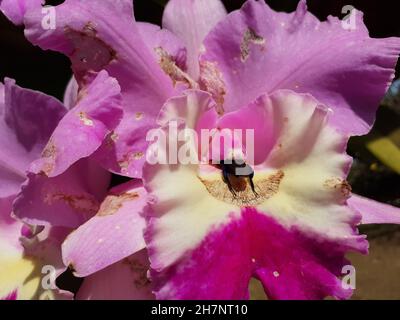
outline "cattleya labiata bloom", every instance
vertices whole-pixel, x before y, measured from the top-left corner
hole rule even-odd
[[[234,194],[222,180],[220,171],[209,165],[145,165],[144,181],[152,199],[148,212],[150,217],[146,236],[153,269],[153,277],[160,286],[157,290],[160,298],[201,298],[244,299],[248,297],[248,283],[251,276],[259,277],[270,298],[322,298],[329,295],[345,299],[352,291],[342,289],[340,280],[336,278],[346,263],[344,253],[351,249],[366,253],[367,245],[365,237],[357,234],[355,227],[362,218],[345,205],[351,190],[345,180],[351,160],[344,152],[347,139],[328,125],[329,110],[310,96],[300,95],[290,91],[277,91],[269,96],[263,96],[248,106],[218,118],[215,108],[201,114],[210,104],[209,98],[201,92],[192,92],[186,97],[172,99],[165,107],[166,122],[169,114],[178,115],[188,121],[196,117],[205,127],[234,128],[252,126],[259,141],[255,151],[257,161],[254,166],[256,194],[248,186]],[[185,106],[180,100],[190,101]]]
[[[2,112],[2,130],[14,138],[1,141],[7,151],[1,154],[1,183],[13,190],[0,196],[10,202],[1,207],[2,232],[10,219],[19,219],[11,237],[0,237],[2,247],[18,242],[22,225],[42,226],[28,238],[55,234],[55,251],[62,255],[61,271],[69,266],[76,276],[86,278],[75,298],[247,299],[250,277],[259,278],[269,298],[349,298],[351,291],[342,287],[339,280],[347,251],[367,252],[368,242],[356,231],[359,223],[400,222],[400,210],[352,194],[346,179],[352,160],[345,152],[348,137],[367,133],[373,122],[376,110],[392,78],[400,47],[399,38],[371,39],[358,11],[355,30],[344,30],[340,20],[330,17],[327,22],[321,22],[307,11],[305,0],[300,2],[295,13],[275,13],[262,1],[248,0],[241,9],[228,14],[219,0],[171,0],[164,11],[163,28],[133,20],[132,0],[67,0],[55,8],[55,29],[43,30],[41,0],[1,0],[0,9],[15,24],[24,24],[27,39],[44,49],[62,52],[70,58],[75,79],[69,84],[63,105],[50,99],[61,116],[38,115],[35,101],[24,100],[23,93],[11,95],[2,104],[14,117]],[[249,180],[238,178],[230,186],[218,167],[207,164],[146,164],[149,142],[145,138],[150,129],[166,126],[174,121],[193,129],[254,129],[254,191],[250,188]],[[3,298],[37,297],[18,294],[25,291],[24,275],[20,274],[0,292]],[[111,173],[131,178],[129,182],[108,190]],[[19,100],[36,118],[25,119],[15,106]],[[20,247],[16,258],[24,260],[28,250]],[[45,120],[47,130],[43,135],[40,123]],[[10,155],[10,144],[19,150]],[[145,277],[149,268],[151,282]],[[61,229],[63,234],[50,232]]]

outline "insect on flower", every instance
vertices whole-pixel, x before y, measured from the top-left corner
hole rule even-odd
[[[233,159],[231,160],[223,160],[215,166],[222,170],[222,174],[223,180],[227,185],[231,193],[236,197],[238,192],[245,190],[247,186],[246,179],[247,177],[250,186],[255,196],[259,196],[255,190],[255,187],[253,179],[254,177],[254,171],[252,167],[244,161],[240,159]]]
[[[332,17],[323,22],[307,10],[306,0],[300,0],[296,12],[286,13],[273,11],[264,0],[246,0],[240,9],[228,13],[220,0],[169,0],[163,15],[162,27],[135,21],[133,0],[66,0],[53,8],[58,20],[54,30],[44,30],[42,0],[0,0],[0,11],[17,25],[24,25],[26,39],[44,50],[57,51],[69,57],[74,75],[66,92],[64,104],[40,93],[22,90],[6,79],[0,90],[0,276],[11,270],[15,277],[0,277],[0,299],[37,299],[41,278],[32,271],[41,270],[43,262],[54,265],[59,274],[69,267],[76,277],[85,278],[77,293],[54,290],[54,298],[105,299],[241,300],[250,298],[249,285],[252,278],[260,281],[269,299],[348,299],[354,290],[343,286],[342,271],[348,264],[347,252],[368,253],[368,241],[358,230],[358,224],[400,223],[400,209],[352,194],[347,178],[353,160],[346,152],[349,136],[366,134],[371,128],[380,102],[393,78],[400,51],[400,37],[372,39],[359,11],[354,10],[357,29],[343,29],[342,19]],[[169,161],[149,162],[146,156],[151,146],[146,136],[153,130],[160,131],[165,139],[157,139],[154,144]],[[22,223],[46,227],[34,237],[35,243],[20,242]],[[199,134],[205,130],[216,134],[203,151],[188,132]],[[234,138],[241,146],[227,147],[224,130],[246,132],[246,137]],[[110,182],[121,181],[121,177],[130,181],[110,189]],[[176,122],[180,131],[166,130]],[[49,244],[44,250],[35,242]],[[27,279],[35,279],[34,286]],[[224,141],[224,146],[213,144]]]

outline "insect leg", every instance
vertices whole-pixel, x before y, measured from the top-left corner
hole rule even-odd
[[[254,194],[254,195],[258,197],[258,193],[255,191],[255,187],[253,179],[254,175],[255,174],[251,174],[249,177],[249,182],[252,190]]]
[[[232,194],[235,198],[236,197],[236,193],[231,184],[229,179],[228,174],[225,170],[222,170],[223,177],[223,181],[227,184],[229,190]]]

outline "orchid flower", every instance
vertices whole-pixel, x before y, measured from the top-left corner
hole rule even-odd
[[[70,58],[74,76],[65,95],[65,105],[68,111],[49,134],[43,152],[26,162],[27,180],[19,179],[15,189],[17,194],[13,207],[14,215],[23,222],[48,228],[68,228],[71,232],[61,246],[63,264],[85,279],[77,298],[247,299],[249,279],[254,276],[261,281],[268,296],[277,299],[317,299],[332,296],[341,299],[348,298],[353,290],[343,288],[339,279],[343,266],[350,264],[343,256],[351,250],[367,254],[368,242],[357,230],[358,223],[400,223],[400,210],[352,194],[346,179],[352,160],[345,152],[349,136],[367,134],[373,123],[376,110],[391,81],[400,50],[400,38],[371,39],[359,13],[356,9],[356,29],[345,31],[340,20],[332,17],[323,23],[307,11],[306,2],[302,0],[293,14],[273,12],[263,1],[248,0],[241,9],[228,14],[219,0],[170,0],[164,12],[163,28],[134,20],[131,0],[68,0],[54,8],[55,27],[46,29],[40,0],[1,0],[0,9],[15,24],[24,24],[26,39],[46,50],[59,51]],[[230,190],[219,169],[208,164],[157,164],[145,163],[150,143],[146,138],[148,131],[161,127],[161,132],[174,121],[179,121],[179,129],[251,129],[255,131],[254,191],[247,180],[239,179]],[[109,172],[134,179],[108,191]],[[151,285],[146,277],[146,269],[150,267]]]
[[[109,215],[118,219],[119,214],[112,215],[117,211],[127,212],[137,205],[139,194],[134,191],[141,188],[136,183],[129,183],[107,191],[111,175],[90,159],[81,159],[58,176],[50,178],[44,173],[34,174],[36,163],[48,158],[40,155],[47,152],[45,146],[51,141],[50,137],[58,138],[56,127],[69,120],[78,124],[83,121],[81,115],[82,109],[89,113],[85,106],[95,98],[99,90],[89,90],[87,94],[81,101],[81,106],[69,112],[63,104],[54,98],[38,92],[18,87],[12,79],[5,79],[5,85],[0,85],[1,147],[0,241],[1,252],[0,259],[0,299],[73,299],[73,294],[56,288],[55,283],[49,282],[48,287],[44,287],[42,282],[47,272],[51,272],[48,281],[53,281],[71,265],[63,262],[61,249],[63,242],[68,253],[67,236],[71,236],[74,227],[78,226],[95,216],[103,219],[107,226],[110,222],[105,216]],[[126,242],[128,249],[138,253],[128,257],[122,256],[124,260],[86,278],[76,296],[78,299],[109,298],[127,297],[132,298],[153,298],[146,275],[148,260],[142,235],[144,221],[141,217],[134,221],[128,216],[125,223],[134,223],[131,231],[138,239],[133,242]],[[12,206],[15,201],[15,208],[28,213],[35,210],[43,214],[34,216],[29,215],[16,219]],[[103,72],[100,92],[104,93],[109,84]],[[95,99],[97,103],[93,105],[100,114],[106,110],[99,105],[100,99]],[[51,222],[45,219],[47,212],[53,213]],[[94,263],[90,270],[102,269]],[[29,207],[36,202],[37,208]],[[110,291],[111,286],[115,286],[115,290]],[[109,103],[108,108],[115,111]],[[87,261],[90,265],[94,261]]]
[[[360,222],[369,223],[383,222],[400,223],[399,210],[358,197],[351,196],[351,189],[346,179],[352,159],[345,153],[348,137],[329,124],[330,110],[311,96],[279,89],[270,95],[264,95],[237,111],[218,117],[216,103],[209,95],[199,91],[188,92],[183,96],[171,99],[164,107],[159,124],[167,124],[174,120],[184,122],[182,126],[196,129],[211,128],[225,129],[254,128],[256,138],[255,145],[254,192],[244,178],[233,180],[235,193],[231,192],[219,169],[211,164],[145,164],[144,181],[150,200],[146,213],[148,219],[145,236],[151,262],[151,275],[155,288],[156,297],[162,299],[249,299],[248,283],[253,276],[261,281],[268,297],[272,299],[320,299],[330,296],[340,299],[350,298],[352,290],[342,286],[343,268],[351,264],[344,257],[349,250],[367,254],[368,244],[365,236],[358,234],[357,227]],[[165,136],[169,136],[169,130],[165,128]],[[195,151],[197,147],[185,147]]]
[[[10,79],[5,79],[4,85],[0,83],[0,128],[1,134],[0,143],[1,147],[0,170],[0,177],[1,181],[0,194],[0,299],[72,298],[71,294],[59,290],[53,286],[46,288],[41,287],[42,275],[42,268],[47,265],[52,265],[54,269],[54,276],[58,275],[66,269],[61,258],[61,244],[67,234],[67,230],[63,228],[50,228],[42,229],[36,226],[30,226],[11,217],[12,203],[25,179],[29,163],[39,156],[51,133],[66,112],[64,106],[54,98],[45,95],[41,93],[19,87]]]

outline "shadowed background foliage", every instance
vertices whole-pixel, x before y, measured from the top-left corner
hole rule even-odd
[[[396,102],[385,100],[379,110],[376,123],[371,133],[367,136],[351,138],[348,151],[355,159],[349,180],[355,192],[400,207],[400,172],[396,172],[399,163],[395,163],[400,158],[400,98]],[[45,52],[34,46],[24,39],[23,30],[12,25],[4,16],[0,14],[0,82],[5,77],[15,78],[19,85],[41,91],[61,99],[66,85],[71,75],[69,60],[61,54],[50,52]],[[398,277],[400,273],[400,228],[396,226],[376,226],[362,227],[361,231],[367,233],[371,240],[371,255],[367,257],[352,257],[357,270],[358,288],[354,298],[400,298],[400,281]],[[309,10],[322,20],[331,15],[343,17],[342,8],[346,5],[351,5],[364,12],[364,19],[372,37],[400,36],[400,2],[391,0],[307,0]],[[167,0],[135,0],[135,15],[137,20],[161,24],[162,13]],[[299,0],[265,0],[274,10],[289,12],[295,10]],[[224,0],[225,7],[230,11],[240,8],[245,0]],[[253,285],[252,296],[259,299],[263,296],[259,287]],[[45,1],[52,6],[64,1]],[[391,143],[392,149],[388,155],[387,143]],[[398,64],[396,77],[399,76],[400,64]]]

